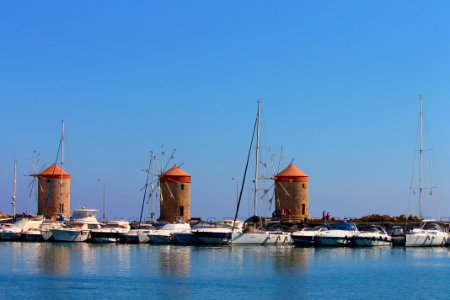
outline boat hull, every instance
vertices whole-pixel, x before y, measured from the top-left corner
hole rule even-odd
[[[244,233],[238,232],[240,233],[232,233],[231,244],[234,245],[288,245],[292,243],[291,235],[288,233],[263,232],[250,232]]]
[[[148,235],[151,231],[149,230],[137,229],[133,229],[128,232],[120,235],[121,241],[125,243],[131,243],[135,244],[144,243],[149,243],[150,239]]]
[[[391,241],[390,237],[384,236],[386,237],[378,237],[380,238],[372,237],[355,237],[353,240],[353,245],[356,246],[361,247],[380,246],[389,246],[391,245]]]
[[[197,239],[199,244],[210,245],[226,245],[230,244],[231,240],[231,232],[196,232],[195,235]]]
[[[41,232],[39,231],[32,231],[34,232],[29,232],[22,234],[22,239],[23,241],[32,242],[40,242],[44,240]]]
[[[292,240],[292,243],[297,246],[311,246],[315,245],[315,236],[303,236],[293,235],[291,236]]]
[[[163,235],[153,234],[149,234],[149,237],[150,243],[157,244],[171,244],[173,241],[173,237],[170,235]]]
[[[440,234],[406,234],[405,239],[405,246],[408,247],[426,247],[441,246],[445,245],[447,241],[446,237],[444,233]]]
[[[19,232],[8,231],[4,231],[0,233],[0,236],[1,240],[6,241],[16,241],[20,240],[21,236],[21,233]]]
[[[335,247],[346,246],[350,246],[351,244],[351,238],[345,237],[330,237],[318,236],[315,238],[316,244],[316,245],[321,246],[328,246]]]
[[[116,232],[98,232],[92,231],[90,234],[90,241],[94,243],[118,243],[120,240],[120,233]]]
[[[51,230],[53,238],[53,241],[58,242],[84,242],[88,240],[90,235],[89,231],[81,230]]]
[[[182,245],[194,245],[198,243],[198,241],[196,237],[193,233],[177,233],[173,235],[174,242],[177,244]]]

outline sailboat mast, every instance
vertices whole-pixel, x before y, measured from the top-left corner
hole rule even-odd
[[[154,193],[156,189],[156,188],[154,185],[154,177],[155,171],[156,157],[153,153],[153,150],[151,153],[151,200],[151,207],[150,218],[153,223],[154,219],[154,214],[155,216],[154,207]]]
[[[254,210],[253,215],[256,216],[257,212],[257,202],[258,184],[259,164],[260,141],[260,98],[258,98],[257,102],[258,106],[257,117],[257,128],[256,153],[255,157],[256,161],[255,167],[254,188]]]
[[[61,123],[62,128],[61,135],[61,168],[63,167],[64,161],[64,120],[62,120],[62,125]]]
[[[16,182],[17,164],[17,160],[15,160],[14,163],[14,170],[13,187],[14,185],[13,190],[12,202],[13,210],[13,222],[15,221],[16,215]]]
[[[419,161],[420,159],[419,166],[419,217],[422,218],[423,190],[423,149],[422,130],[423,126],[422,121],[423,117],[422,106],[422,95],[419,96],[420,102],[420,113],[419,118],[420,116],[419,123]]]

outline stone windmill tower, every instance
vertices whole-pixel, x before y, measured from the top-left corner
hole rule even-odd
[[[288,167],[276,175],[274,176],[275,186],[276,208],[277,213],[283,218],[302,220],[309,218],[308,197],[308,182],[309,176],[300,170],[293,164],[291,163]]]
[[[35,174],[30,175],[38,179],[38,214],[48,218],[59,218],[63,217],[66,218],[70,217],[70,183],[71,175],[67,172],[63,170],[64,160],[64,121],[61,122],[61,137],[57,159],[60,153],[61,157],[61,168],[56,163],[56,162],[42,172]]]
[[[177,166],[174,166],[159,176],[159,182],[161,191],[160,194],[160,216],[159,221],[164,222],[171,222],[180,221],[189,222],[190,218],[190,190],[191,176]]]
[[[62,216],[66,217],[70,217],[70,181],[71,175],[55,164],[37,174],[31,175],[38,178],[38,215],[45,215],[45,217],[54,218]]]

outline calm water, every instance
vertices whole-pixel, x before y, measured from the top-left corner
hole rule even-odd
[[[354,249],[350,248],[297,248],[289,246],[269,247],[194,247],[139,245],[95,245],[84,243],[65,244],[0,242],[0,298],[22,297],[46,299],[50,297],[68,299],[84,297],[88,299],[95,298],[216,299],[224,298],[239,299],[275,299],[317,299],[404,299],[408,297],[414,299],[449,299],[450,282],[450,248],[415,249],[387,248]]]

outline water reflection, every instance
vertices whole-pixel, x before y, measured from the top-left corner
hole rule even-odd
[[[159,246],[159,270],[161,274],[168,276],[185,276],[189,275],[190,271],[191,257],[191,251],[192,247],[182,247],[170,245],[165,245],[163,246]],[[158,247],[157,245],[153,247]]]
[[[360,299],[370,295],[392,295],[385,292],[395,290],[399,296],[411,292],[410,285],[417,286],[415,298],[428,298],[427,286],[438,285],[429,298],[442,298],[442,289],[447,286],[450,264],[448,248],[399,248],[379,247],[359,249],[351,248],[299,248],[287,246],[275,246],[191,247],[147,245],[94,245],[86,243],[53,244],[49,243],[16,243],[0,242],[0,272],[3,294],[23,297],[31,295],[37,298],[49,298],[55,295],[71,298],[75,295],[81,298],[147,298],[152,294],[164,299],[225,298],[319,298]]]
[[[275,254],[276,254],[274,263],[275,267],[274,270],[278,273],[304,274],[308,272],[308,265],[309,257],[314,253],[314,248],[302,248],[292,247],[286,246],[288,247],[277,247]]]
[[[70,255],[71,249],[68,247],[59,247],[46,243],[42,243],[40,244],[32,244],[36,246],[36,251],[37,263],[36,268],[38,272],[44,274],[61,275],[70,273]]]
[[[11,242],[10,245],[11,253],[9,259],[11,266],[11,271],[23,272],[24,270],[28,273],[37,273],[47,275],[63,275],[72,273],[89,274],[97,274],[100,272],[126,276],[132,272],[130,250],[130,245],[119,245],[113,244],[99,245],[95,245],[87,243],[29,243]],[[1,244],[6,246],[6,243]]]

